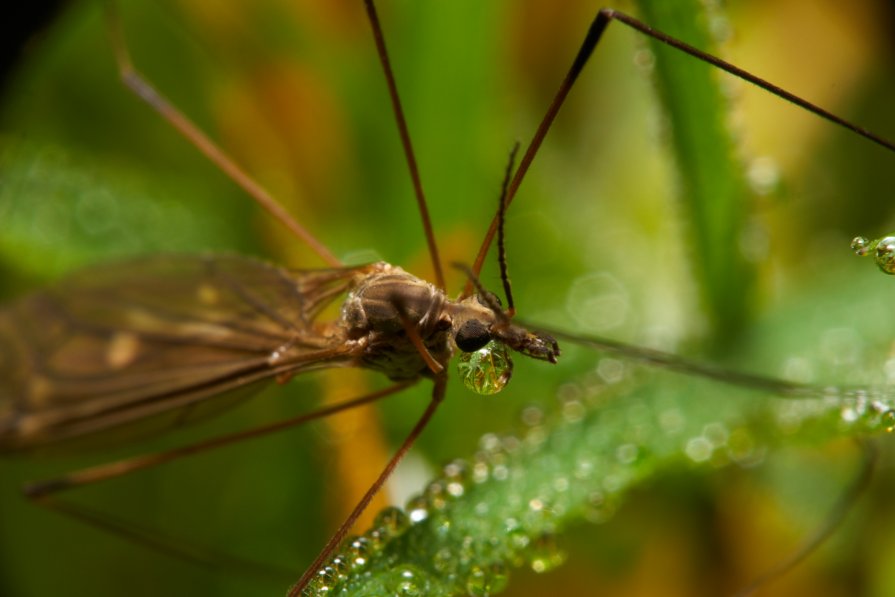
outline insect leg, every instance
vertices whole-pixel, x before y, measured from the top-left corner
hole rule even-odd
[[[142,455],[75,471],[53,479],[29,484],[23,489],[23,493],[31,500],[40,503],[42,498],[77,487],[111,479],[136,471],[153,467],[183,457],[211,450],[216,448],[280,431],[378,400],[403,390],[414,383],[406,382],[396,384],[358,398],[275,423],[219,437],[158,453]]]
[[[365,0],[365,5],[375,42],[378,56],[384,72],[394,115],[397,123],[402,144],[410,173],[428,247],[433,266],[436,285],[441,289],[445,288],[444,276],[434,233],[416,161],[406,120],[398,92],[392,67],[388,55],[382,29],[373,0]]]
[[[645,35],[761,88],[774,95],[805,109],[828,121],[851,131],[891,151],[895,151],[895,143],[837,116],[810,102],[776,85],[706,52],[699,50],[624,13],[609,9],[601,9],[593,20],[573,62],[527,147],[507,191],[506,204],[511,204],[525,175],[570,91],[596,47],[610,22],[617,21]],[[498,228],[499,218],[495,215],[489,226],[472,267],[474,274],[479,274]]]
[[[400,461],[406,454],[428,424],[444,397],[447,381],[447,375],[443,372],[435,377],[431,400],[415,425],[387,464],[348,517],[325,545],[321,552],[296,583],[290,588],[288,593],[289,597],[298,597],[312,580],[317,572],[332,555],[362,513],[390,476]]]
[[[37,503],[48,510],[59,513],[110,534],[118,536],[159,553],[197,564],[201,566],[230,573],[238,572],[254,578],[266,579],[273,582],[279,582],[294,576],[294,571],[268,562],[262,562],[231,554],[195,542],[180,536],[175,537],[111,515],[76,503],[54,497],[41,500]]]
[[[214,568],[241,571],[253,576],[261,576],[279,581],[294,577],[294,571],[232,555],[180,537],[173,537],[128,521],[58,498],[57,494],[82,486],[111,479],[177,459],[283,430],[317,419],[322,418],[379,400],[409,387],[414,382],[405,382],[338,404],[286,420],[158,453],[139,456],[76,471],[67,475],[26,486],[22,491],[30,501],[46,509],[69,517],[161,553]]]
[[[849,513],[868,487],[879,456],[876,445],[868,441],[858,441],[858,445],[862,452],[862,458],[860,470],[851,483],[847,486],[833,506],[823,525],[784,561],[763,573],[736,593],[736,597],[747,597],[762,587],[785,575],[811,555],[840,528]]]
[[[251,197],[317,254],[328,266],[339,267],[343,264],[332,254],[327,247],[291,216],[274,197],[239,166],[215,143],[181,112],[171,104],[169,100],[155,89],[133,65],[126,43],[121,20],[116,11],[113,0],[106,0],[105,9],[111,43],[119,71],[120,78],[125,86],[153,109]]]

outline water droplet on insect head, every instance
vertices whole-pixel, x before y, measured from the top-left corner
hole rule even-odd
[[[458,362],[457,369],[460,377],[467,388],[481,395],[492,395],[501,391],[507,385],[512,373],[512,362],[509,356],[507,347],[502,343],[491,341],[479,350],[471,352],[461,352]]]

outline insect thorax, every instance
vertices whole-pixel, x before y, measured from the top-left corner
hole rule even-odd
[[[349,294],[342,307],[342,323],[346,329],[348,339],[363,342],[366,347],[361,357],[361,366],[381,371],[393,380],[406,380],[431,375],[431,371],[407,335],[405,324],[414,328],[433,357],[443,365],[449,361],[453,352],[450,336],[452,321],[445,309],[447,300],[443,291],[395,266],[383,264],[381,268],[363,279]]]

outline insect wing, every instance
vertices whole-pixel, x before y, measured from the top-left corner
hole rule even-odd
[[[156,416],[152,431],[183,424],[220,410],[223,404],[198,404],[211,396],[238,390],[239,398],[253,391],[270,376],[337,364],[344,353],[337,350],[343,343],[338,326],[314,321],[322,308],[350,287],[355,269],[295,272],[237,256],[196,257],[164,255],[96,268],[76,274],[49,291],[26,297],[0,313],[0,449],[25,448]],[[274,352],[281,356],[276,366],[271,359]]]

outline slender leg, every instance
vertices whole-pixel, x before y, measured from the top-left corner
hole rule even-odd
[[[593,21],[565,78],[562,82],[531,140],[509,185],[506,198],[507,206],[512,202],[525,175],[565,100],[611,21],[617,21],[637,31],[743,80],[753,84],[784,100],[788,101],[834,124],[847,129],[891,151],[895,151],[895,143],[835,115],[782,88],[712,55],[697,49],[626,14],[610,9],[601,9]],[[479,275],[499,225],[499,218],[495,215],[484,238],[472,268],[475,275]],[[472,292],[472,285],[468,281],[462,296],[469,296]]]
[[[240,167],[216,144],[191,121],[154,88],[133,65],[127,47],[120,19],[116,12],[113,0],[106,0],[105,5],[110,37],[121,79],[125,86],[153,109],[221,170],[253,198],[260,205],[316,253],[328,266],[339,267],[343,264],[331,253],[329,249],[288,213],[276,199]]]
[[[299,597],[317,572],[333,554],[359,517],[390,476],[400,461],[405,455],[428,424],[444,397],[447,379],[447,374],[443,373],[435,377],[431,400],[415,425],[377,478],[359,502],[355,508],[326,544],[320,553],[304,573],[296,584],[291,587],[288,593],[289,597]]]
[[[288,429],[313,420],[323,418],[359,406],[370,403],[408,388],[413,383],[399,383],[379,391],[351,400],[296,417],[264,426],[214,438],[201,442],[157,453],[138,456],[110,463],[103,464],[73,472],[53,479],[28,484],[22,491],[28,498],[39,503],[41,498],[77,487],[111,479],[184,457]]]
[[[813,553],[840,528],[848,514],[865,491],[869,485],[878,459],[878,450],[874,444],[865,441],[857,443],[862,450],[862,460],[861,467],[854,479],[845,489],[833,506],[823,525],[794,552],[783,562],[754,579],[745,587],[736,593],[736,597],[746,597],[753,594],[760,588],[780,578],[797,566]]]
[[[379,400],[409,387],[413,382],[396,384],[377,392],[283,421],[154,454],[142,455],[73,472],[57,478],[30,484],[22,491],[31,502],[44,508],[67,516],[161,553],[217,569],[234,569],[251,575],[280,580],[293,577],[294,572],[231,555],[180,537],[171,537],[150,529],[56,497],[60,493],[82,486],[108,480],[174,460],[291,428],[309,421],[322,418]]]
[[[436,285],[441,289],[445,289],[444,275],[434,233],[410,136],[393,71],[386,47],[383,33],[373,0],[364,0],[368,17],[372,30],[379,58],[384,72],[392,106],[413,185],[416,199],[433,267]]]
[[[118,536],[159,553],[191,562],[200,566],[229,573],[237,572],[249,577],[266,579],[272,582],[282,582],[286,579],[294,578],[295,571],[266,562],[257,561],[227,553],[195,542],[180,536],[171,536],[126,520],[113,517],[106,513],[70,501],[48,497],[35,502],[47,510],[59,513],[110,534]]]

